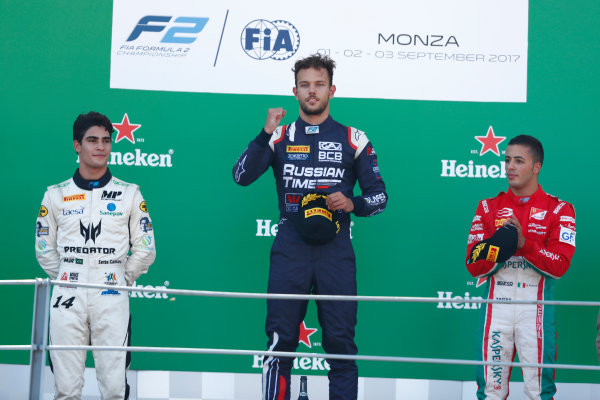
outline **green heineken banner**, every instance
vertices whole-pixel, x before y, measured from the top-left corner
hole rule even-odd
[[[443,1],[429,0],[418,6],[409,1],[308,3],[310,10],[264,2],[190,2],[126,1],[1,2],[0,9],[3,36],[0,93],[2,180],[5,187],[0,202],[5,219],[0,240],[3,251],[0,280],[45,277],[34,255],[35,222],[45,188],[69,178],[79,165],[72,144],[72,124],[79,113],[95,110],[107,115],[116,127],[109,166],[114,176],[140,186],[153,222],[158,259],[134,285],[141,287],[266,293],[270,248],[276,234],[279,215],[273,175],[269,171],[250,187],[236,186],[231,173],[237,158],[264,125],[268,107],[286,108],[285,125],[297,119],[298,104],[292,93],[294,60],[315,52],[331,55],[339,64],[333,78],[340,94],[330,101],[332,118],[366,132],[375,149],[390,200],[384,213],[371,218],[353,218],[351,233],[357,260],[359,295],[433,297],[434,303],[360,302],[356,341],[361,355],[475,359],[480,305],[471,301],[485,296],[484,288],[467,272],[464,262],[470,226],[479,200],[508,189],[503,154],[511,137],[527,133],[541,139],[546,155],[539,179],[545,191],[574,204],[577,215],[577,248],[569,270],[554,286],[556,300],[599,301],[594,225],[600,219],[595,161],[600,143],[597,125],[600,55],[594,47],[600,3],[586,0],[574,8],[570,2],[468,1],[451,7]],[[152,292],[131,293],[132,345],[266,350],[266,300],[193,297]],[[597,307],[556,306],[558,364],[598,364],[594,341]],[[134,353],[132,369],[257,373],[262,365],[261,357]],[[33,287],[1,286],[4,313],[0,344],[28,344],[31,339]],[[474,380],[474,367],[426,364],[359,362],[360,376],[433,379]],[[327,374],[315,305],[311,303],[301,331],[298,350],[323,355],[295,360],[295,373]],[[596,373],[558,369],[557,382],[600,382]],[[27,352],[0,352],[0,364],[28,364]]]

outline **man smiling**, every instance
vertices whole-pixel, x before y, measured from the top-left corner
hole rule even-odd
[[[466,267],[475,278],[487,278],[488,298],[502,300],[551,300],[554,280],[563,276],[568,269],[575,250],[575,213],[572,205],[544,192],[538,180],[544,157],[542,144],[532,136],[520,135],[510,140],[505,155],[505,165],[509,188],[506,193],[501,192],[498,196],[480,201],[469,234],[467,250]],[[480,322],[480,342],[478,348],[479,357],[485,361],[511,362],[514,358],[515,348],[521,362],[551,364],[556,362],[554,306],[530,304],[488,304],[483,307]],[[510,368],[505,366],[481,366],[477,368],[478,399],[505,399],[509,391]],[[550,400],[556,392],[553,369],[523,368],[525,392],[528,399]]]

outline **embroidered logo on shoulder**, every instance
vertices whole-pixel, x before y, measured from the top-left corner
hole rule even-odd
[[[565,202],[561,202],[555,209],[553,212],[554,214],[558,214],[559,212],[566,203]]]

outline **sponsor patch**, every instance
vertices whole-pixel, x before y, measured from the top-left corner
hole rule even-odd
[[[48,235],[49,231],[49,227],[48,226],[44,226],[40,223],[42,222],[37,222],[36,227],[36,235],[37,237],[44,236]]]
[[[86,199],[86,197],[85,193],[81,193],[83,194],[78,194],[67,196],[63,196],[63,202],[77,201],[81,201]]]
[[[331,221],[332,219],[332,213],[322,208],[314,208],[306,210],[305,211],[305,218],[312,217],[310,216],[320,215],[325,217],[329,220]]]
[[[341,151],[342,149],[342,144],[338,142],[328,142],[320,141],[319,144],[319,150],[336,151]]]
[[[473,224],[471,228],[471,231],[484,231],[483,224],[477,223],[478,224]]]
[[[477,222],[481,221],[481,216],[477,215],[475,215],[472,222],[474,223]]]
[[[121,295],[121,293],[112,289],[108,289],[110,290],[105,290],[101,292],[101,295]]]
[[[310,158],[310,154],[300,153],[290,153],[286,154],[286,159],[289,161],[308,161]]]
[[[142,201],[139,206],[140,210],[147,213],[148,211],[146,204],[146,202],[144,201]]]
[[[122,200],[121,196],[123,192],[119,191],[108,191],[104,190],[101,197],[101,201],[102,200],[121,201]]]
[[[488,204],[487,206],[487,201],[485,200],[483,200],[482,203],[483,208],[485,213],[487,214],[489,211]]]
[[[555,209],[553,212],[554,214],[558,214],[558,213],[566,203],[565,202],[561,202]]]
[[[545,217],[547,212],[548,211],[533,207],[530,209],[530,213],[529,217],[530,219],[543,220]]]
[[[78,281],[78,277],[79,273],[77,272],[70,272],[69,275],[69,281]]]
[[[153,230],[152,223],[148,217],[144,217],[140,219],[140,229],[144,232],[148,232]]]
[[[496,219],[495,222],[495,227],[499,227],[503,226],[503,225],[506,220],[506,218],[502,219]]]
[[[507,208],[503,208],[497,211],[497,217],[505,217],[507,218],[513,215],[513,211],[511,208],[505,207]]]
[[[70,263],[83,264],[83,259],[70,257],[66,257],[61,260],[65,263]]]
[[[298,193],[285,193],[285,198],[286,212],[298,212],[300,202],[302,198],[302,194]]]
[[[319,126],[308,126],[306,127],[305,128],[305,133],[308,134],[318,134],[319,132]]]
[[[289,153],[310,153],[310,146],[308,145],[301,145],[297,146],[289,145],[287,146],[286,147],[286,152]]]
[[[366,202],[371,205],[379,205],[385,203],[387,199],[386,200],[386,196],[383,192],[373,196],[367,197],[365,199]]]
[[[575,223],[575,218],[568,216],[561,216],[560,219],[561,222],[568,222]]]
[[[575,241],[576,233],[574,230],[570,229],[567,227],[561,226],[559,241],[565,243],[569,244],[575,247]]]
[[[152,244],[152,237],[150,235],[146,235],[142,237],[142,243],[146,246],[151,246]]]
[[[106,285],[110,285],[112,286],[117,285],[117,278],[116,273],[112,272],[110,272],[105,274],[106,279],[105,283]]]
[[[484,234],[482,233],[478,233],[480,234],[469,234],[468,239],[468,244],[474,243],[477,242],[482,241],[484,237]]]
[[[81,208],[71,209],[64,209],[63,208],[62,213],[64,216],[77,215],[82,215],[83,213],[84,208],[82,206]]]
[[[48,212],[47,208],[43,205],[41,205],[38,216],[40,217],[44,217],[46,216]]]

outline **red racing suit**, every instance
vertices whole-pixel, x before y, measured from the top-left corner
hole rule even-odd
[[[474,278],[487,278],[487,298],[510,300],[553,300],[552,291],[555,279],[562,277],[568,269],[575,250],[575,213],[572,205],[546,193],[540,187],[532,196],[517,197],[509,188],[507,193],[502,192],[496,197],[480,201],[469,233],[466,264],[468,270]],[[487,304],[481,309],[479,355],[483,361],[512,362],[516,348],[520,361],[526,363],[555,363],[556,357],[554,306],[530,304]],[[511,215],[517,216],[526,240],[524,246],[504,263],[497,263],[483,259],[469,264],[472,247],[493,235]],[[506,399],[511,369],[505,366],[480,366],[477,370],[478,399]],[[527,399],[551,399],[556,391],[553,369],[523,368],[523,374]]]

